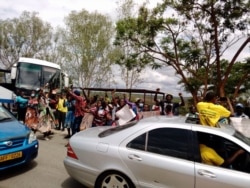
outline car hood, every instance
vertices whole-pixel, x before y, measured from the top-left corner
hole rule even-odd
[[[29,128],[19,122],[14,120],[15,121],[11,121],[1,122],[0,125],[0,141],[12,138],[24,137],[29,134],[30,130]]]

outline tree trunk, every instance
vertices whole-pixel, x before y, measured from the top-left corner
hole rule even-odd
[[[221,84],[219,84],[219,93],[221,97],[224,97],[225,96],[225,92],[224,87],[225,89],[225,84],[226,84],[232,68],[237,58],[240,54],[241,52],[250,41],[250,37],[248,37],[238,50],[229,64],[229,65],[225,73],[224,78],[221,82]],[[236,93],[233,95],[235,96],[238,94]]]

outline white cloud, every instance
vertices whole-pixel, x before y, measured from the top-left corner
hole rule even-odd
[[[42,0],[38,1],[34,0],[11,0],[0,3],[0,11],[1,19],[11,18],[15,17],[19,17],[22,12],[25,11],[34,12],[32,11],[38,12],[40,17],[45,21],[49,22],[54,26],[63,25],[63,21],[64,17],[68,15],[72,11],[79,11],[83,9],[90,11],[90,12],[97,11],[101,13],[112,15],[116,12],[117,4],[117,0],[60,0]],[[156,3],[162,0],[149,0],[151,6],[155,5]],[[142,4],[148,0],[135,0],[138,4]]]
[[[247,37],[240,40],[234,45],[227,50],[223,55],[224,58],[230,61],[231,61],[234,56],[238,50],[245,41],[247,38]],[[250,49],[249,45],[246,45],[245,47],[239,55],[237,59],[235,60],[238,61],[244,61],[246,57],[249,57],[250,55]]]

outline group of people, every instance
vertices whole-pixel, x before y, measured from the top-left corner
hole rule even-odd
[[[54,102],[54,104],[56,103],[56,99],[53,100],[49,98],[48,92],[44,92],[42,91],[44,90],[40,89],[36,91],[32,91],[31,95],[26,97],[23,91],[19,92],[17,92],[17,95],[15,103],[17,110],[17,119],[25,124],[35,132],[40,131],[43,135],[45,140],[49,140],[49,135],[53,134],[52,129],[54,127],[55,119],[55,114],[52,108],[51,107]]]
[[[204,101],[198,102],[197,107],[197,112],[194,111],[199,118],[199,124],[209,126],[215,127],[219,127],[219,123],[224,123],[229,124],[228,117],[237,117],[246,119],[250,119],[244,112],[244,108],[243,104],[239,103],[235,105],[232,104],[229,98],[220,98],[213,92],[208,92],[205,97]],[[246,151],[240,149],[238,150],[226,159],[224,159],[216,152],[214,148],[208,146],[209,142],[209,139],[203,135],[199,136],[200,148],[202,162],[206,164],[218,166],[227,166],[231,164],[241,155]]]
[[[150,110],[150,106],[142,100],[143,99],[138,98],[133,102],[129,100],[126,94],[123,94],[123,96],[116,95],[115,90],[112,91],[110,97],[106,92],[104,96],[93,96],[89,98],[85,96],[80,95],[80,90],[75,90],[73,91],[69,89],[67,92],[68,97],[66,104],[68,108],[66,115],[66,119],[65,124],[68,130],[68,135],[65,137],[69,137],[75,133],[90,127],[101,126],[116,126],[121,125],[128,122],[128,121],[139,120],[143,118],[143,112],[152,111],[159,111],[163,115],[179,115],[178,108],[185,105],[185,103],[181,93],[179,94],[181,101],[180,103],[172,103],[173,96],[169,94],[167,95],[165,100],[158,100],[157,98],[158,88],[155,96],[156,102]],[[74,106],[74,116],[69,114],[73,114],[70,106]],[[118,113],[122,111],[127,113],[125,117],[119,115],[125,113]],[[72,133],[70,136],[70,130],[71,129]],[[164,110],[166,107],[168,110]],[[73,121],[71,117],[73,117]]]
[[[249,119],[249,118],[244,112],[244,108],[243,104],[239,103],[238,103],[234,106],[231,102],[229,98],[225,98],[224,100],[220,100],[220,98],[213,92],[208,92],[205,97],[203,102],[202,101],[197,104],[197,110],[199,114],[200,122],[203,125],[207,125],[215,127],[218,126],[218,123],[222,123],[224,122],[228,123],[227,118],[232,117],[239,117],[247,119]]]
[[[115,126],[120,125],[121,121],[118,120],[124,118],[120,116],[118,111],[128,109],[131,111],[126,111],[132,114],[125,122],[134,120],[138,120],[142,118],[141,112],[150,110],[157,111],[162,115],[169,116],[179,115],[179,107],[185,106],[185,103],[181,93],[179,94],[180,102],[172,102],[173,96],[169,94],[162,100],[157,100],[157,95],[160,90],[158,88],[154,97],[155,104],[150,108],[140,99],[138,99],[134,102],[129,101],[125,93],[122,98],[115,94],[115,90],[111,92],[111,96],[109,97],[106,92],[105,96],[93,96],[89,98],[86,96],[81,94],[80,90],[67,89],[63,92],[59,94],[54,94],[52,98],[49,98],[49,94],[41,89],[37,91],[33,91],[30,97],[25,97],[23,91],[17,96],[16,101],[18,113],[18,120],[22,121],[33,130],[42,132],[46,140],[49,140],[49,135],[54,133],[50,130],[53,128],[64,131],[66,128],[67,132],[65,138],[69,138],[76,133],[89,127],[102,126]],[[237,103],[234,107],[228,98],[221,102],[214,92],[208,92],[203,101],[198,102],[196,106],[191,106],[187,115],[187,122],[192,123],[215,127],[220,123],[229,123],[224,120],[231,116],[249,119],[249,118],[244,112],[244,107],[241,103]],[[204,139],[200,138],[200,149],[202,162],[219,166],[223,166],[226,164],[231,163],[240,155],[245,152],[241,150],[237,151],[230,157],[226,160],[219,156],[214,149],[209,147],[205,144]]]
[[[242,103],[232,104],[231,100],[228,98],[223,97],[223,98],[218,97],[214,92],[207,92],[207,93],[203,101],[198,102],[196,106],[193,105],[189,107],[189,111],[186,115],[186,122],[189,123],[200,124],[205,126],[209,126],[216,127],[221,123],[229,124],[229,117],[237,117],[245,119],[250,119],[244,112],[244,106]],[[218,166],[227,166],[231,164],[241,155],[246,151],[240,149],[238,150],[226,159],[224,159],[212,148],[208,146],[209,142],[209,138],[203,134],[199,136],[199,143],[202,162],[206,164]],[[156,104],[153,106],[153,110],[155,109],[160,110],[162,116],[163,115],[170,116],[174,115],[178,115],[178,110],[180,106],[184,106],[185,103],[181,94],[179,94],[180,98],[180,103],[172,103],[173,96],[167,93],[165,100],[157,100],[157,92],[159,92],[158,88],[154,98]]]
[[[156,92],[154,98],[155,103],[152,108],[152,110],[159,110],[161,115],[172,116],[178,116],[179,114],[179,107],[184,106],[185,106],[185,102],[183,98],[182,93],[179,93],[180,101],[181,102],[173,102],[173,95],[169,94],[166,94],[165,99],[161,100],[158,99],[157,96],[160,91],[159,87],[158,89],[157,87]]]
[[[89,98],[81,93],[79,89],[66,88],[62,93],[51,93],[46,90],[40,89],[33,91],[30,96],[25,96],[23,91],[17,93],[16,101],[18,120],[21,121],[35,132],[38,131],[42,133],[45,140],[49,140],[49,135],[53,134],[52,129],[61,130],[67,130],[67,134],[64,138],[69,138],[76,133],[89,127],[102,126],[116,126],[129,121],[142,119],[140,112],[150,110],[140,99],[135,102],[130,102],[125,93],[121,98],[119,95],[115,95],[115,90],[111,92],[111,96],[109,97],[106,92],[105,97],[101,96],[93,96]],[[118,110],[127,110],[131,115],[126,117],[123,121],[118,121],[124,118],[119,115]],[[141,103],[143,103],[143,108],[141,108]]]

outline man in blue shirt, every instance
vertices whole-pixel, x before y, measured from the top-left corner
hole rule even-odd
[[[25,118],[27,109],[28,101],[30,100],[24,97],[24,92],[22,91],[20,92],[18,92],[16,99],[17,108],[18,120],[23,122],[24,124],[25,120]]]

